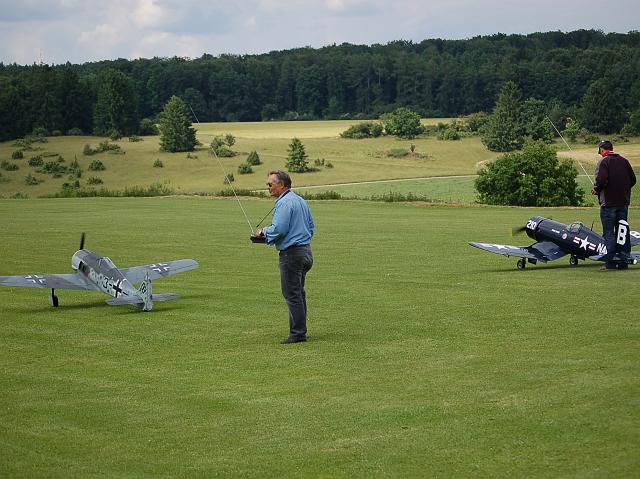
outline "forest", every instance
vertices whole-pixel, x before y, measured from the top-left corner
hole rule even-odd
[[[0,141],[20,138],[37,128],[56,134],[142,134],[141,125],[153,124],[171,96],[178,96],[189,106],[195,122],[376,118],[399,107],[408,107],[424,117],[455,117],[476,112],[491,112],[501,87],[508,81],[514,82],[525,97],[543,100],[555,118],[575,117],[590,130],[606,133],[618,131],[640,106],[640,32],[606,33],[594,30],[580,30],[572,32],[550,32],[521,35],[498,34],[462,40],[429,39],[420,42],[396,41],[383,45],[332,45],[317,49],[301,48],[258,55],[205,55],[195,59],[180,58],[120,59],[80,64],[34,65],[0,64]],[[612,113],[613,120],[599,121],[602,112]]]

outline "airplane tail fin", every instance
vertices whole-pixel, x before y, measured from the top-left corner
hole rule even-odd
[[[143,303],[142,308],[145,311],[150,311],[153,305],[152,294],[152,285],[148,273],[146,272],[144,281],[140,285],[138,289],[138,293]]]

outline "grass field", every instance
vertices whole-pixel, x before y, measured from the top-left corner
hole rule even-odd
[[[67,175],[57,179],[38,173],[28,165],[29,157],[40,154],[61,154],[68,165],[76,158],[84,171],[80,181],[84,186],[89,177],[99,177],[103,182],[102,187],[111,190],[120,190],[137,186],[144,187],[156,182],[167,185],[179,194],[215,193],[225,188],[222,168],[208,153],[207,147],[214,135],[231,133],[238,139],[233,149],[239,154],[233,158],[222,159],[224,170],[235,175],[235,187],[239,189],[263,189],[268,170],[284,168],[289,143],[295,135],[302,139],[312,167],[316,158],[332,163],[334,168],[319,167],[318,171],[294,176],[294,186],[315,186],[386,180],[475,175],[482,164],[499,156],[486,150],[479,138],[466,138],[460,141],[440,141],[432,137],[404,140],[388,137],[364,140],[341,139],[338,135],[356,121],[318,121],[309,122],[213,123],[196,125],[199,139],[204,145],[188,157],[186,153],[164,153],[159,151],[158,137],[145,137],[143,141],[134,143],[124,139],[117,142],[126,153],[122,155],[102,154],[87,157],[82,154],[85,144],[95,147],[105,139],[93,137],[56,137],[43,144],[36,144],[41,150],[27,151],[23,160],[10,160],[15,149],[10,142],[0,143],[0,160],[15,163],[20,169],[16,171],[0,171],[0,197],[10,197],[18,193],[34,198],[59,192],[63,183],[70,181]],[[470,180],[451,179],[425,182],[415,181],[395,184],[401,191],[433,196],[436,201],[473,202],[475,198]],[[578,158],[592,175],[597,157],[592,147],[576,144],[573,152],[560,151],[560,156]],[[254,174],[240,175],[236,170],[252,150],[256,150],[265,164],[254,168]],[[625,154],[636,168],[640,168],[640,141],[620,145],[620,152]],[[388,185],[367,186],[363,189],[347,187],[346,191],[355,191],[357,196],[389,193]],[[396,159],[387,155],[390,149],[408,149],[413,144],[419,156]],[[88,171],[89,164],[95,159],[101,160],[107,168],[101,172]],[[31,174],[44,181],[38,185],[25,185],[26,174]],[[158,158],[162,161],[164,168],[152,168]],[[43,158],[47,162],[57,157],[52,156]],[[443,119],[424,121],[433,123]],[[430,190],[437,183],[436,191]]]
[[[395,194],[407,196],[411,194],[419,198],[438,203],[467,204],[475,204],[478,200],[474,184],[476,178],[475,174],[467,176],[450,176],[414,179],[388,180],[337,185],[325,185],[297,188],[297,191],[303,194],[318,194],[330,192],[336,192],[344,198],[358,198],[363,199],[380,198],[386,195]],[[585,206],[597,206],[597,197],[590,194],[592,184],[586,175],[578,176],[578,183],[585,191],[584,200]],[[640,206],[640,188],[636,187],[632,189],[631,204]]]
[[[200,269],[153,283],[155,292],[176,291],[184,296],[177,302],[159,303],[150,314],[106,306],[100,293],[59,292],[61,308],[48,307],[46,290],[0,288],[0,476],[5,477],[481,477],[637,477],[640,466],[640,375],[637,283],[640,269],[601,274],[596,263],[570,267],[565,260],[516,271],[514,260],[475,250],[466,241],[528,243],[526,237],[510,238],[507,231],[534,214],[552,215],[557,221],[597,221],[597,209],[536,209],[433,206],[344,201],[310,202],[318,228],[314,244],[315,265],[308,277],[310,341],[286,347],[277,342],[287,334],[286,310],[280,295],[275,251],[248,241],[249,230],[234,201],[189,198],[101,199],[74,200],[0,200],[3,250],[0,274],[67,272],[82,230],[87,232],[87,247],[110,256],[119,266],[190,257],[199,261]],[[271,208],[270,200],[250,200],[244,203],[250,217],[259,218]],[[630,223],[640,223],[640,209],[630,211]]]

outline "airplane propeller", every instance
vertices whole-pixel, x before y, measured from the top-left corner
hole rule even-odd
[[[80,250],[84,249],[85,235],[84,231],[81,235],[80,246]]]
[[[511,231],[511,234],[512,236],[521,234],[526,230],[526,226],[522,226],[524,227],[513,227]]]
[[[521,234],[526,231],[527,227],[528,226],[523,226],[521,227],[513,227],[511,230],[511,236],[517,235]],[[546,219],[552,220],[554,218],[550,217]]]

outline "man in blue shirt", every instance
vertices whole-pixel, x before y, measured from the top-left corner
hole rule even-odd
[[[305,286],[305,278],[307,273],[313,265],[313,258],[310,243],[315,230],[315,224],[309,208],[304,199],[291,191],[291,179],[288,173],[283,171],[270,171],[267,184],[270,195],[277,198],[274,209],[271,225],[257,231],[256,236],[265,240],[266,244],[275,246],[279,253],[279,265],[281,281],[281,289],[289,310],[289,320],[290,330],[288,338],[284,339],[281,343],[288,344],[306,341],[307,327],[307,310]]]

